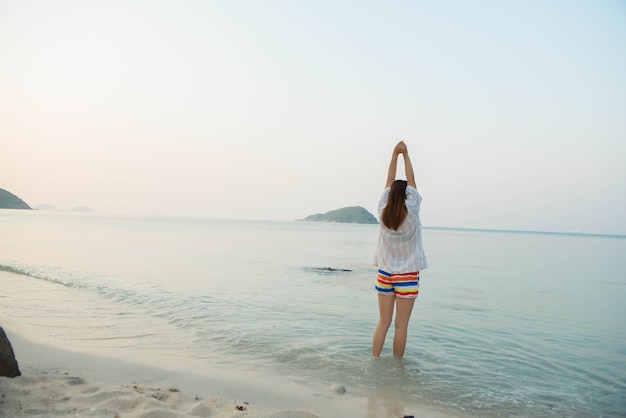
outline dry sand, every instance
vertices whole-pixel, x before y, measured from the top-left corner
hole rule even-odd
[[[0,417],[149,417],[158,418],[181,417],[269,417],[273,418],[358,417],[377,418],[413,416],[440,418],[455,417],[453,413],[419,405],[408,405],[383,398],[369,398],[352,395],[349,387],[346,394],[338,393],[331,388],[311,388],[278,379],[207,369],[194,373],[179,367],[180,359],[170,361],[167,368],[158,368],[139,362],[131,362],[95,355],[70,351],[39,341],[29,340],[24,329],[9,319],[0,317],[4,328],[11,341],[23,375],[12,379],[0,376]]]

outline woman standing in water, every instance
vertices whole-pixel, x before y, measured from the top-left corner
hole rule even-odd
[[[405,142],[401,141],[394,148],[388,170],[385,188],[378,205],[378,213],[380,221],[380,228],[374,264],[379,268],[375,288],[378,293],[379,320],[373,335],[372,355],[378,357],[382,351],[387,332],[392,322],[395,304],[396,310],[393,355],[398,358],[403,356],[406,344],[408,325],[414,303],[419,291],[419,272],[428,266],[422,246],[420,217],[419,212],[422,199],[416,188],[413,168]],[[397,160],[401,154],[403,158],[406,180],[396,180]]]

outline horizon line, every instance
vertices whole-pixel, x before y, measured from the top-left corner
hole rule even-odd
[[[467,227],[445,226],[427,226],[423,225],[423,229],[477,232],[506,233],[534,234],[541,235],[557,235],[610,238],[626,239],[626,234],[618,233],[604,233],[573,231],[524,230],[516,229],[492,228]],[[199,215],[173,215],[159,214],[137,213],[110,213],[100,212],[93,210],[89,212],[70,209],[59,209],[51,210],[30,208],[34,212],[49,212],[56,213],[63,212],[68,213],[101,216],[112,216],[139,217],[173,218],[186,219],[198,219],[236,221],[284,222],[301,222],[305,219],[280,220],[276,219],[242,218],[211,217]],[[24,209],[0,208],[3,210],[26,210]],[[328,223],[341,223],[339,222],[325,222]],[[368,225],[378,225],[378,223]]]
[[[423,226],[424,229],[460,231],[479,232],[506,233],[534,234],[541,235],[560,235],[575,236],[592,237],[613,238],[626,239],[626,234],[582,232],[583,231],[571,231],[567,232],[553,231],[529,230],[505,229],[488,228],[466,227],[453,227],[431,226]]]

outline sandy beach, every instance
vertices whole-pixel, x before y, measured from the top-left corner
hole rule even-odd
[[[364,398],[350,394],[350,388],[346,388],[346,393],[338,393],[334,387],[315,389],[269,377],[247,376],[240,373],[229,374],[215,369],[209,375],[205,369],[199,374],[191,373],[187,365],[173,358],[164,368],[63,349],[29,339],[20,325],[3,318],[3,326],[12,343],[22,374],[14,379],[0,377],[0,417],[63,417],[70,416],[109,417],[151,417],[158,418],[181,417],[252,417],[287,418],[342,417],[386,417],[423,416],[443,418],[457,416],[452,413],[428,407],[392,402],[384,398]]]

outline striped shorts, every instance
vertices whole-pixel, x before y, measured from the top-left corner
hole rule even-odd
[[[401,298],[417,298],[419,291],[419,272],[415,272],[395,274],[388,273],[382,270],[378,270],[378,273],[375,288],[378,293],[382,295],[394,295]]]

